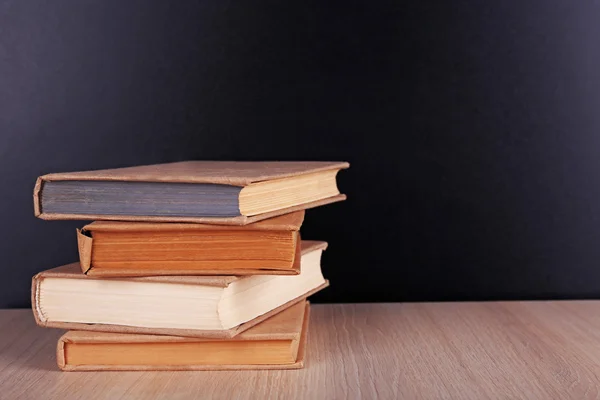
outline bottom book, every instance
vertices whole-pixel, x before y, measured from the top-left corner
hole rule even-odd
[[[303,368],[310,309],[310,304],[304,300],[230,339],[207,339],[167,336],[80,331],[69,331],[59,339],[57,349],[57,360],[59,368],[66,371],[167,370],[225,370],[248,369],[294,369]]]

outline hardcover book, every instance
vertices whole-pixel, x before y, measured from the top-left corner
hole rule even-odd
[[[72,219],[207,223],[241,225],[299,210],[343,200],[345,196],[339,193],[335,177],[340,170],[350,167],[347,162],[243,162],[189,161],[183,162],[94,171],[49,174],[39,177],[34,188],[34,215],[44,219]]]
[[[179,336],[225,338],[232,337],[329,285],[322,275],[320,263],[321,253],[327,246],[326,242],[303,241],[301,247],[301,274],[289,276],[272,275],[234,276],[163,276],[120,278],[100,278],[82,274],[78,262],[37,274],[32,280],[32,306],[36,322],[43,327],[52,327],[71,330],[84,330],[129,333],[159,334]]]
[[[304,216],[304,210],[242,226],[211,225],[203,224],[98,221],[84,227],[78,233],[78,246],[82,271],[89,275],[113,277],[119,276],[186,275],[297,275],[300,271],[300,239],[299,232]]]
[[[57,361],[59,368],[66,371],[162,370],[285,369],[301,368],[303,366],[309,319],[309,302],[302,301],[273,316],[231,339],[206,339],[166,336],[80,331],[69,331],[59,339],[57,347]]]

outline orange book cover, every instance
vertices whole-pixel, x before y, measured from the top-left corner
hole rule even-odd
[[[59,339],[57,347],[57,363],[60,369],[68,371],[169,370],[221,370],[254,369],[288,369],[301,368],[304,364],[310,309],[308,302],[302,301],[275,315],[231,339],[204,339],[180,337],[83,331],[69,331]]]
[[[210,225],[204,224],[98,221],[85,226],[77,232],[81,271],[89,275],[110,277],[127,276],[171,275],[297,275],[300,271],[300,253],[301,242],[299,233],[304,217],[304,210],[242,226]]]

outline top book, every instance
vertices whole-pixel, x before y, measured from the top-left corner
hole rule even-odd
[[[286,213],[340,201],[346,198],[337,188],[336,177],[339,170],[350,167],[347,162],[237,162],[215,161],[188,161],[182,162],[92,171],[48,174],[38,178],[34,190],[34,210],[37,217],[50,220],[107,220],[206,223],[243,225]]]

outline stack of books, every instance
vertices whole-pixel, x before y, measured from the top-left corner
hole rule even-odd
[[[186,370],[299,368],[303,366],[310,309],[307,297],[329,285],[321,271],[321,253],[327,246],[326,242],[301,240],[299,233],[306,209],[346,199],[337,189],[336,174],[350,165],[344,162],[223,162],[191,161],[185,162],[95,171],[50,174],[39,177],[34,189],[35,216],[50,220],[95,220],[77,231],[79,262],[41,272],[32,279],[32,309],[39,326],[69,330],[58,340],[57,365],[63,370]]]

